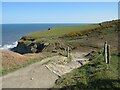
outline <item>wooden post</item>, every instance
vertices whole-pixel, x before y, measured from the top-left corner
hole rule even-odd
[[[107,40],[104,45],[104,60],[107,64]]]
[[[67,56],[69,59],[69,46],[67,49]]]
[[[110,45],[107,45],[107,64],[111,63],[110,62]]]
[[[65,54],[67,51],[65,47],[65,49]]]

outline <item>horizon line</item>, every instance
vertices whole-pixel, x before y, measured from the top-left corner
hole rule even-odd
[[[51,23],[55,24],[53,23],[60,23],[58,24],[63,23],[61,24],[65,23],[63,24],[68,23],[68,24],[71,23],[100,23],[114,20],[118,20],[120,18],[113,18],[115,19],[111,19],[102,21],[90,22],[20,22],[10,23],[6,23],[0,22],[0,24],[49,24],[47,23],[53,24]]]
[[[76,23],[81,24],[87,23],[85,24],[90,23],[100,23],[98,22],[83,22],[85,23],[77,22],[27,22],[25,23],[0,23],[1,24],[75,24],[73,23],[78,24]]]

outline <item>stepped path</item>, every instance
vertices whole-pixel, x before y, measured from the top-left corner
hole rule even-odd
[[[58,78],[58,76],[60,76],[64,74],[69,72],[75,68],[80,67],[81,65],[81,63],[78,63],[78,61],[85,60],[85,62],[83,64],[85,63],[87,59],[78,56],[77,53],[71,56],[73,56],[73,61],[68,64],[68,63],[66,64],[67,57],[61,56],[55,56],[44,59],[41,61],[28,66],[24,68],[22,68],[14,72],[8,74],[2,77],[2,87],[5,88],[48,88],[52,87],[55,83],[55,82]],[[77,58],[76,56],[77,54]]]

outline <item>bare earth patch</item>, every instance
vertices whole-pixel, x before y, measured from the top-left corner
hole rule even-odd
[[[47,55],[44,53],[31,54],[21,55],[21,54],[6,50],[0,50],[0,52],[2,55],[2,66],[5,70],[6,69],[17,66],[18,65],[20,65],[33,59],[39,57],[43,57]]]
[[[88,60],[90,59],[83,57],[87,54],[86,53],[78,52],[74,53],[71,53],[71,60],[68,60],[70,59],[66,57],[62,57],[55,59],[57,60],[52,61],[46,65],[47,68],[54,73],[59,76],[61,76],[69,72],[74,69],[79,67],[89,62]]]

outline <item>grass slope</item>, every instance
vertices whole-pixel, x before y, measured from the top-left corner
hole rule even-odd
[[[31,38],[35,38],[48,37],[52,37],[50,36],[55,37],[53,36],[58,37],[64,35],[68,33],[78,31],[82,31],[90,29],[95,29],[93,28],[101,27],[97,24],[92,24],[90,25],[75,26],[64,26],[52,28],[48,31],[43,31],[31,33],[25,36],[28,38],[33,37]]]
[[[56,86],[55,84],[54,88],[61,88],[63,90],[81,90],[85,89],[86,90],[86,89],[93,90],[100,90],[104,88],[105,90],[105,88],[109,88],[111,90],[120,88],[120,80],[118,79],[119,77],[118,70],[119,72],[118,68],[119,70],[118,64],[120,57],[119,57],[115,54],[113,53],[111,56],[110,64],[109,65],[105,63],[103,58],[102,51],[101,53],[96,52],[95,54],[94,52],[94,57],[92,61],[85,65],[80,68],[76,69],[69,73],[63,76],[56,81]]]

